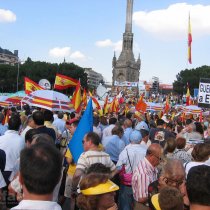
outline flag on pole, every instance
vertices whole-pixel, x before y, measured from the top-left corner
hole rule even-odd
[[[79,81],[70,77],[64,75],[58,74],[56,74],[54,88],[55,89],[61,90],[66,89],[70,87],[75,87],[78,83]]]
[[[188,61],[191,65],[192,63],[192,59],[191,50],[192,40],[191,25],[190,19],[190,15],[189,13],[188,27]]]
[[[76,88],[76,89],[72,98],[72,103],[74,107],[74,108],[77,113],[81,111],[81,101],[82,103],[81,91],[80,82],[78,82]]]
[[[92,103],[92,99],[90,98],[86,109],[82,117],[74,134],[68,146],[72,154],[74,161],[77,162],[80,156],[84,151],[82,141],[85,135],[89,132],[93,131],[93,112]]]
[[[186,100],[186,106],[189,106],[190,104],[190,91],[188,83],[187,82],[187,87]]]
[[[24,78],[25,93],[28,94],[29,94],[34,91],[39,90],[43,90],[44,88],[39,85],[27,77]]]
[[[104,102],[104,108],[103,106],[104,110],[104,114],[107,114],[108,112],[108,95],[107,95]]]
[[[137,111],[144,112],[142,113],[146,112],[147,106],[147,105],[144,101],[143,99],[144,95],[145,94],[142,94],[139,99],[139,100],[136,105],[136,107],[135,107]]]
[[[6,113],[2,122],[2,126],[3,125],[9,124],[8,123],[10,115],[10,113],[9,108],[6,112]]]
[[[87,104],[87,93],[85,88],[83,91],[83,95],[82,99],[83,103],[83,107],[86,108]]]
[[[167,96],[166,101],[166,102],[164,110],[164,115],[166,113],[167,115],[170,109],[169,98]]]
[[[94,98],[92,94],[89,90],[89,95],[92,99],[92,100],[94,103],[97,109],[100,110],[101,109],[100,105],[98,101],[95,97]]]

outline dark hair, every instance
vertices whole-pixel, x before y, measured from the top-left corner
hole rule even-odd
[[[34,121],[36,125],[41,126],[39,125],[44,125],[44,116],[43,112],[39,111],[34,111],[36,112],[33,112],[32,116]]]
[[[112,130],[112,132],[111,130],[112,135],[118,135],[118,137],[121,133],[122,135],[124,131],[122,127],[120,126],[115,126]]]
[[[106,167],[104,164],[100,163],[95,163],[91,165],[90,166],[87,170],[86,174],[94,173],[98,173],[110,175],[111,174],[111,170],[110,167]]]
[[[161,119],[157,119],[156,124],[158,125],[156,126],[161,126],[165,124],[165,121]]]
[[[71,119],[75,118],[75,113],[73,112],[70,113],[70,117]]]
[[[188,173],[187,178],[186,187],[189,200],[191,204],[197,204],[205,206],[210,206],[210,178],[209,180],[210,174],[210,166],[202,165],[198,166],[196,166],[191,168]]]
[[[186,139],[182,137],[178,137],[176,140],[176,145],[177,149],[181,149],[185,148],[186,144]]]
[[[23,182],[27,190],[31,193],[39,195],[43,195],[52,193],[59,180],[61,176],[62,162],[62,157],[59,151],[54,147],[48,143],[37,143],[28,148],[23,149],[20,155],[20,173],[23,179]]]
[[[19,115],[15,115],[11,117],[8,122],[8,128],[9,130],[13,130],[18,131],[20,127],[21,123],[21,119],[20,119]]]
[[[210,144],[200,143],[198,144],[196,144],[193,149],[192,154],[193,159],[196,161],[201,161],[199,162],[205,161],[207,160],[210,154]]]
[[[196,127],[196,131],[202,135],[204,134],[204,130],[200,122],[196,122],[194,123]]]
[[[53,116],[53,112],[49,110],[45,110],[44,113],[44,120],[47,121],[51,121],[51,123],[54,119]]]
[[[184,204],[183,199],[183,197],[180,191],[177,189],[173,187],[166,186],[160,190],[160,195],[159,193],[158,199],[161,210],[179,210],[183,209]]]
[[[143,138],[149,135],[149,131],[148,131],[144,129],[140,129],[140,134],[141,132],[142,138]]]
[[[132,113],[131,112],[127,112],[126,114],[126,118],[129,119],[133,118],[132,117]]]
[[[94,187],[100,184],[105,183],[107,182],[108,178],[106,175],[96,173],[92,173],[90,174],[89,174],[83,178],[82,179],[80,183],[80,190],[83,190],[92,187]],[[98,203],[100,196],[101,195],[93,195],[89,196],[87,195],[79,194],[77,198],[77,203],[78,207],[82,210],[97,210],[98,208]]]
[[[117,122],[117,119],[113,117],[112,116],[109,120],[109,125],[114,124]]]
[[[107,118],[105,116],[101,116],[100,118],[100,122],[101,124],[106,126],[107,124],[108,126]]]
[[[0,112],[0,122],[1,124],[4,119],[4,117],[3,113]]]
[[[98,134],[94,132],[90,132],[88,133],[87,133],[86,137],[87,141],[91,141],[94,145],[98,146],[101,142],[100,138]]]
[[[58,112],[58,118],[61,119],[62,119],[64,115],[63,112]]]
[[[187,119],[185,123],[187,125],[191,124],[193,121],[191,119]]]
[[[36,129],[31,129],[27,131],[25,135],[25,142],[29,142],[31,144],[33,140],[33,136],[39,133],[40,132]]]
[[[93,126],[97,126],[96,127],[99,125],[99,117],[98,116],[94,116],[93,119]]]
[[[37,143],[48,143],[54,146],[55,146],[55,144],[53,138],[49,135],[45,133],[38,133],[34,135],[33,134],[32,140],[33,140]]]
[[[167,155],[168,151],[170,153],[174,152],[174,151],[176,148],[176,142],[174,138],[172,137],[170,137],[166,139],[166,143],[165,146],[164,151]]]

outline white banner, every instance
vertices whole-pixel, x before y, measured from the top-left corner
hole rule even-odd
[[[137,87],[138,86],[138,82],[130,82],[126,81],[122,82],[115,81],[114,84],[114,86],[120,86],[133,87]]]
[[[198,101],[198,106],[201,107],[210,108],[210,79],[202,79],[201,77],[199,85]]]

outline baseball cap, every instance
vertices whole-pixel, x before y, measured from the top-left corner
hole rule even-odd
[[[142,140],[142,136],[140,132],[141,131],[135,130],[133,130],[130,135],[130,137],[129,137],[131,142],[133,142],[137,143],[141,141]]]
[[[143,129],[144,130],[150,131],[149,130],[149,128],[146,122],[142,121],[140,122],[136,125],[135,130],[138,130],[139,131]]]

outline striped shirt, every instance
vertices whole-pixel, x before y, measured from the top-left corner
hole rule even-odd
[[[132,181],[132,186],[134,199],[137,201],[142,198],[144,198],[148,197],[148,188],[149,184],[156,180],[157,180],[157,174],[158,172],[156,168],[152,166],[150,162],[145,158],[144,159],[140,161],[133,174]]]
[[[111,162],[110,156],[106,153],[102,151],[93,151],[89,150],[91,151],[87,151],[81,154],[78,160],[77,164],[76,169],[79,169],[85,172],[90,166],[91,165],[95,163],[101,163],[108,167],[113,171],[117,168],[116,167],[112,161]]]

